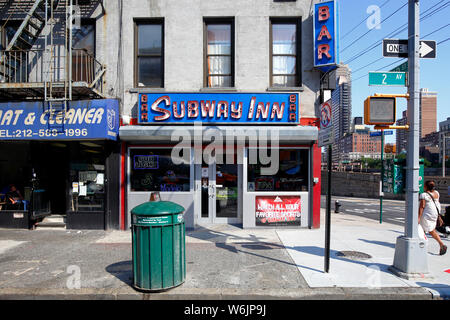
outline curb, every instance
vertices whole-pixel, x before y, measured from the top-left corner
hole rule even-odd
[[[144,293],[138,292],[131,288],[107,289],[102,288],[62,289],[16,288],[4,288],[0,290],[0,300],[156,300],[269,300],[425,300],[440,299],[424,288],[384,288],[380,289],[358,288],[338,288],[276,289],[231,289],[225,288],[221,289],[207,288],[178,288],[170,291],[159,293]]]

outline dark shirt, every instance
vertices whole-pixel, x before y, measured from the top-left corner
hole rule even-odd
[[[6,195],[8,199],[16,200],[17,199],[21,199],[21,197],[18,191],[17,190],[15,191],[9,191]],[[13,203],[16,201],[12,201]]]

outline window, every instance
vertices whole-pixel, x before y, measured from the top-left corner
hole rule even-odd
[[[160,20],[144,21],[136,21],[135,28],[135,49],[136,53],[135,57],[135,81],[137,87],[164,87],[164,41],[163,37],[164,29],[163,21],[159,19]]]
[[[130,150],[130,167],[131,171],[130,178],[131,191],[167,191],[171,192],[190,191],[190,163],[185,163],[177,164],[183,160],[172,158],[172,148],[162,149],[135,148]]]
[[[72,36],[72,81],[84,81],[90,83],[94,80],[96,68],[95,61],[95,40],[96,36],[95,27],[95,20],[82,20],[79,28],[74,28]]]
[[[297,87],[301,86],[300,40],[301,39],[300,26],[300,19],[277,19],[273,18],[271,21],[270,36],[271,42],[270,51],[271,59],[270,76],[271,78],[270,83],[272,87]]]
[[[8,45],[14,36],[19,26],[16,22],[10,22],[0,21],[2,27],[3,25],[4,27],[5,28],[0,28],[0,50],[5,50]]]
[[[85,211],[83,212],[101,211],[105,211],[105,198],[106,166],[105,166],[107,150],[105,145],[101,142],[89,142],[84,142],[69,144],[70,154],[70,167],[68,191],[69,200],[68,205],[68,211],[76,212]]]
[[[267,165],[262,165],[261,163],[253,164],[248,164],[247,190],[259,192],[264,191],[308,191],[309,180],[308,176],[309,170],[309,151],[305,149],[279,149],[279,171],[274,175],[261,175],[261,167],[267,167]]]
[[[205,19],[205,87],[234,87],[234,19],[214,19],[216,20]]]

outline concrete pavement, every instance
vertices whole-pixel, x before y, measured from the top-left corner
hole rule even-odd
[[[311,230],[307,233],[301,233],[290,230],[281,230],[277,231],[282,242],[298,267],[309,287],[315,288],[336,287],[371,288],[425,288],[435,297],[450,298],[450,258],[447,254],[439,257],[439,244],[429,236],[427,241],[429,274],[415,280],[407,280],[397,277],[388,270],[394,260],[396,237],[403,235],[404,228],[395,224],[380,223],[371,219],[353,215],[332,213],[330,270],[328,274],[323,272],[324,235],[323,230]],[[448,239],[443,239],[444,242],[450,244]],[[324,218],[324,210],[322,210],[322,221]]]
[[[187,270],[186,281],[180,286],[165,292],[145,294],[135,291],[132,286],[131,240],[129,231],[25,230],[12,230],[2,229],[0,233],[0,299],[202,299],[284,299],[432,299],[449,297],[450,274],[446,272],[450,267],[449,253],[445,256],[436,255],[438,247],[434,240],[429,241],[429,265],[432,278],[418,281],[408,281],[398,278],[387,270],[393,260],[396,237],[402,234],[402,227],[387,223],[380,224],[371,219],[345,214],[332,214],[331,261],[329,275],[323,272],[324,225],[319,230],[300,229],[244,229],[230,225],[214,225],[187,232],[186,245],[186,260]],[[347,251],[357,251],[371,256],[364,260],[339,255]]]

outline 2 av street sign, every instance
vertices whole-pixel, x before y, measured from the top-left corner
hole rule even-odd
[[[404,39],[383,39],[383,57],[393,57],[408,58],[408,40]],[[419,58],[436,58],[436,41],[430,40],[419,40]]]
[[[405,86],[407,85],[406,72],[369,72],[369,86]]]

